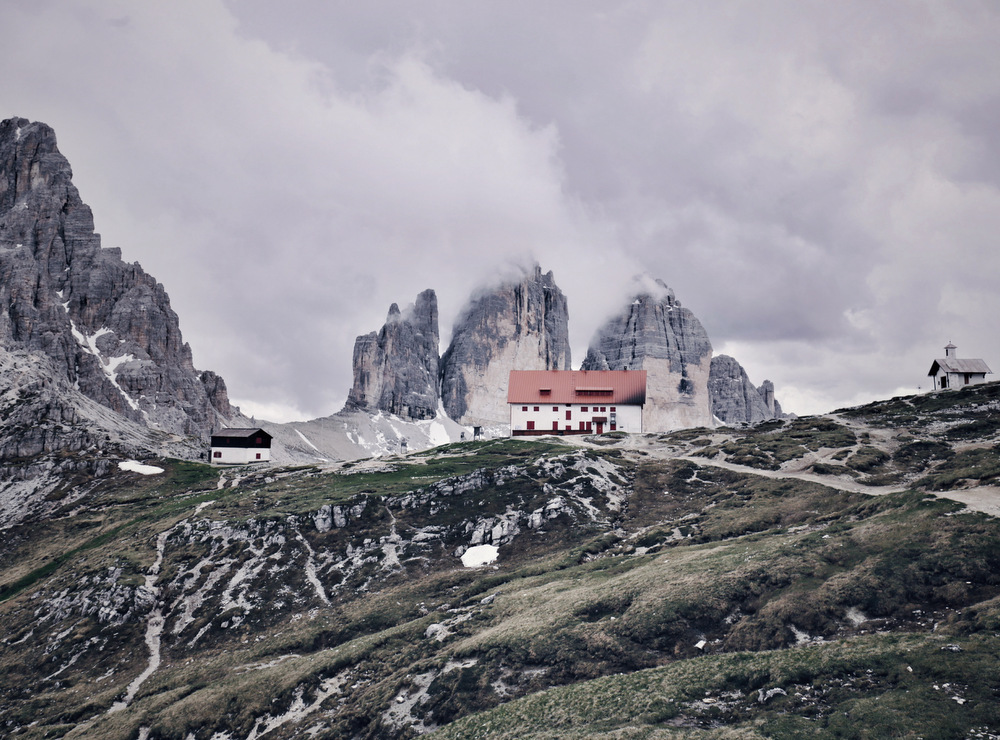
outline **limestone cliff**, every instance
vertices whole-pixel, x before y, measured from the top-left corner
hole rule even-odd
[[[758,390],[751,382],[743,367],[733,358],[727,355],[720,355],[712,358],[709,382],[709,389],[713,414],[721,421],[727,423],[756,423],[773,417],[773,411],[769,409]]]
[[[583,370],[647,370],[647,402],[643,415],[644,431],[654,432],[699,426],[713,426],[708,387],[712,350],[711,343],[702,325],[689,309],[684,308],[667,285],[658,279],[655,290],[642,290],[623,312],[609,320],[594,336],[582,366]]]
[[[540,266],[536,266],[519,281],[508,282],[471,300],[456,323],[450,346],[442,357],[441,395],[445,410],[450,417],[463,423],[506,423],[510,417],[506,401],[509,372],[514,369],[527,370],[571,369],[568,323],[568,304],[565,296],[555,283],[552,272],[542,274]]]
[[[193,367],[190,347],[182,341],[179,324],[164,288],[135,264],[123,263],[119,249],[102,249],[90,210],[73,184],[70,165],[57,148],[54,131],[45,124],[10,118],[0,123],[0,344],[5,348],[44,352],[66,379],[86,396],[132,420],[172,433],[207,435],[221,418],[232,414],[223,380],[213,373],[200,373]]]
[[[435,418],[439,404],[439,336],[437,298],[433,289],[418,294],[415,304],[402,313],[394,302],[391,306],[385,323],[379,333],[373,332],[357,337],[353,357],[354,383],[344,410],[373,412],[381,410],[414,420]]]
[[[713,414],[721,421],[728,424],[753,424],[763,421],[784,417],[781,407],[775,398],[773,382],[766,380],[757,388],[753,385],[743,367],[732,356],[720,355],[712,358],[709,382],[709,389]]]

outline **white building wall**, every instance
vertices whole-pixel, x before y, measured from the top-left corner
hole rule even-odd
[[[568,425],[571,432],[580,433],[580,422],[591,422],[590,433],[597,433],[597,425],[593,422],[594,418],[602,417],[607,419],[603,428],[604,433],[611,431],[611,419],[615,419],[617,431],[640,433],[642,429],[642,407],[637,405],[609,404],[605,402],[596,406],[591,403],[561,404],[509,403],[511,431],[528,431],[528,421],[534,421],[534,432],[553,433],[553,423],[558,424],[558,430],[565,432]],[[565,418],[568,410],[570,414],[570,419]]]
[[[969,374],[969,383],[965,382],[966,373],[947,373],[941,369],[934,377],[934,389],[955,389],[963,387],[967,385],[973,385],[987,382],[986,377],[984,373],[973,373]],[[942,387],[942,380],[947,377],[947,384]]]
[[[214,464],[246,464],[256,462],[264,462],[270,460],[270,448],[245,448],[223,447],[213,447],[211,450],[211,462]],[[260,457],[256,457],[259,453]]]

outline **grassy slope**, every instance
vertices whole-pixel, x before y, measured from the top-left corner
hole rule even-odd
[[[739,432],[684,432],[633,449],[625,437],[583,454],[586,465],[614,464],[629,495],[626,509],[614,511],[594,488],[580,489],[600,511],[596,521],[566,513],[503,544],[498,568],[470,571],[458,567],[453,548],[469,541],[464,522],[522,507],[529,511],[581,484],[576,475],[536,463],[567,458],[567,447],[543,443],[467,443],[373,472],[331,475],[312,469],[251,474],[233,488],[215,490],[219,472],[188,463],[168,463],[164,477],[121,476],[96,483],[81,512],[17,528],[0,557],[0,619],[5,631],[0,659],[0,727],[15,737],[136,737],[143,726],[155,737],[248,737],[299,704],[306,715],[274,726],[266,737],[403,737],[440,726],[441,737],[986,737],[999,728],[1000,556],[997,521],[923,492],[992,481],[996,464],[995,386],[978,391],[904,400]],[[153,561],[158,533],[215,521],[248,534],[224,548],[211,538],[170,536],[159,581],[167,614],[162,663],[123,712],[106,713],[146,664],[145,621],[149,608],[136,593]],[[295,569],[253,582],[260,601],[236,627],[207,584],[218,572],[220,587],[258,552],[298,564]],[[38,606],[78,592],[82,585],[102,594],[124,593],[135,602],[128,619],[111,625],[77,601],[54,613]],[[173,638],[187,569],[211,556],[216,562],[188,580],[207,594],[206,606]],[[350,506],[370,502],[348,527],[323,533],[300,525],[325,504]],[[422,504],[406,494],[486,470],[486,487],[436,494]],[[877,497],[839,490],[845,480],[909,486],[909,490]],[[301,566],[307,556],[295,536],[311,546],[329,602],[318,599]],[[363,549],[368,540],[372,558],[351,573],[322,555]],[[753,473],[788,469],[799,461],[833,485]],[[385,568],[375,545],[401,538],[399,568]],[[746,472],[672,458],[675,452],[748,466]],[[441,529],[440,543],[407,544],[429,526]],[[119,569],[112,588],[95,585],[110,569]],[[404,721],[391,714],[408,707]]]

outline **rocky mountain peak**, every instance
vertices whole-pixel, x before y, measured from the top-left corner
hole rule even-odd
[[[683,307],[671,289],[661,280],[656,280],[634,293],[631,301],[621,312],[607,321],[593,337],[581,370],[647,370],[647,406],[644,412],[643,425],[645,431],[668,431],[672,429],[697,426],[711,426],[712,420],[708,391],[712,347],[704,327],[689,309]]]
[[[448,416],[463,423],[504,422],[508,417],[506,398],[510,369],[528,370],[571,369],[567,299],[557,285],[552,272],[543,273],[540,265],[536,264],[519,279],[509,280],[472,298],[456,322],[451,343],[442,358],[441,397]]]
[[[83,202],[73,182],[70,164],[58,150],[54,131],[46,124],[13,117],[0,124],[0,345],[41,352],[86,396],[134,421],[179,434],[207,435],[222,419],[232,414],[223,380],[213,373],[199,374],[193,367],[190,347],[183,342],[178,321],[163,287],[136,264],[122,262],[120,249],[102,249],[90,208]]]
[[[439,404],[438,384],[439,372],[439,336],[437,298],[434,290],[425,290],[417,296],[415,303],[403,314],[396,303],[391,304],[382,330],[357,337],[353,358],[354,384],[349,393],[345,411],[385,411],[409,419],[428,419],[437,416]]]

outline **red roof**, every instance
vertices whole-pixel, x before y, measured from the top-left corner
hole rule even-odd
[[[647,374],[645,370],[593,371],[521,371],[515,370],[510,372],[508,391],[508,403],[543,403],[570,404],[607,403],[645,405]]]

